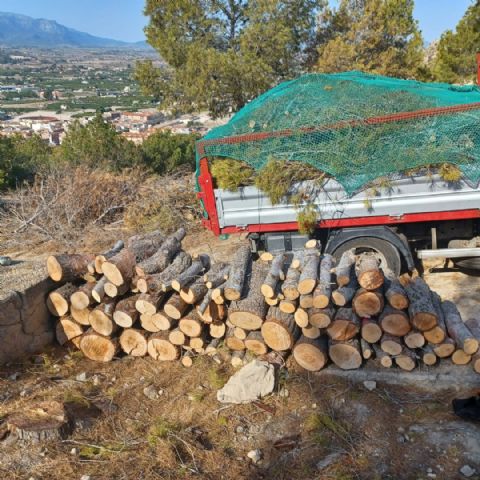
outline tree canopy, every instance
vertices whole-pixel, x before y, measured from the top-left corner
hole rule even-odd
[[[311,64],[316,30],[316,16],[325,6],[326,0],[147,0],[145,14],[150,17],[146,32],[148,41],[159,53],[168,66],[166,70],[156,69],[151,62],[140,63],[137,68],[137,78],[146,93],[152,94],[163,101],[163,106],[186,111],[206,108],[215,116],[238,110],[249,101],[279,82],[296,76]]]
[[[476,53],[480,51],[480,0],[476,0],[467,10],[465,14],[458,24],[455,31],[448,30],[442,35],[438,45],[438,52],[433,67],[433,73],[436,80],[452,83],[476,82]]]
[[[316,69],[327,73],[345,71],[354,69],[373,73],[405,78],[423,78],[427,75],[423,60],[422,38],[417,23],[413,16],[414,0],[341,0],[337,9],[327,8],[321,16],[317,40],[319,56]]]

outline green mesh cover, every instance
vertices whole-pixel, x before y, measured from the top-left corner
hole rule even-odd
[[[381,176],[388,176],[421,166],[446,162],[456,164],[467,179],[477,183],[480,179],[480,88],[473,86],[459,87],[437,83],[424,83],[354,72],[334,74],[309,74],[281,84],[260,96],[235,114],[227,124],[213,129],[197,144],[197,157],[225,157],[243,161],[258,170],[271,159],[306,162],[336,178],[350,195],[369,182]],[[434,111],[419,118],[395,118],[390,122],[384,116],[439,108],[473,104],[467,110],[454,113]],[[368,119],[382,117],[379,123]]]

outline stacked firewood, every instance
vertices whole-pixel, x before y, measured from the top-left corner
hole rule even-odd
[[[282,353],[291,352],[299,365],[310,371],[321,370],[330,360],[343,369],[359,368],[364,360],[376,358],[383,367],[397,366],[410,371],[420,362],[431,366],[441,358],[450,357],[455,364],[473,363],[475,370],[480,372],[480,356],[477,352],[480,338],[480,324],[472,320],[464,324],[453,302],[442,302],[421,278],[397,277],[380,267],[377,258],[371,254],[354,255],[352,251],[345,252],[336,266],[332,256],[321,253],[316,241],[309,241],[303,250],[275,255],[265,253],[255,262],[247,245],[240,247],[230,263],[213,263],[207,254],[192,256],[181,249],[185,231],[181,229],[167,237],[158,232],[132,237],[100,255],[77,254],[50,256],[46,264],[51,278],[63,284],[50,294],[47,302],[51,312],[59,318],[56,331],[59,343],[77,346],[90,360],[109,361],[121,350],[131,356],[149,355],[157,360],[180,360],[184,366],[191,366],[194,356],[208,354],[218,362],[228,357],[234,365],[242,365],[245,354],[264,355],[271,350]],[[231,354],[219,356],[220,347]]]

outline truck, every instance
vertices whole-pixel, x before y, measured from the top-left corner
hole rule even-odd
[[[373,189],[365,187],[352,191],[345,188],[345,183],[331,175],[320,186],[311,184],[306,180],[295,185],[294,190],[309,190],[309,202],[314,205],[318,214],[318,222],[313,236],[321,242],[323,250],[338,259],[347,250],[354,249],[357,254],[368,251],[376,253],[381,264],[396,274],[418,268],[422,259],[437,257],[452,259],[460,268],[480,268],[480,189],[478,179],[464,175],[451,181],[444,179],[434,167],[392,172],[387,187]],[[254,251],[265,250],[275,252],[302,249],[308,237],[298,233],[297,206],[286,197],[273,205],[268,196],[254,185],[246,185],[233,192],[216,186],[210,170],[210,161],[220,155],[249,159],[245,151],[264,156],[266,139],[288,137],[299,131],[291,128],[252,132],[246,132],[234,124],[233,135],[211,135],[197,142],[197,168],[198,196],[204,207],[203,225],[217,235],[247,233]],[[456,123],[454,135],[468,138],[468,153],[461,152],[462,158],[468,158],[469,168],[480,162],[478,156],[480,124],[480,101],[458,104],[453,103],[432,108],[390,113],[361,119],[361,126],[351,120],[325,125],[300,127],[302,135],[310,135],[315,131],[363,128],[395,123],[400,128],[391,135],[417,134],[421,126],[438,143],[438,136],[446,132],[445,122],[453,122],[457,115],[462,115],[462,128]],[[251,127],[255,113],[271,108],[268,97],[262,104],[252,105],[248,118]],[[343,76],[327,82],[330,89],[336,88],[336,80],[343,86],[349,77]],[[408,154],[415,146],[420,153],[423,146],[411,144],[408,151],[397,146],[399,157],[404,150]],[[249,150],[244,149],[241,154],[231,146],[249,144]],[[291,142],[290,158],[295,159],[297,144]],[[422,87],[399,83],[403,91]],[[480,89],[473,87],[473,99],[480,99]],[[464,129],[466,116],[472,123],[468,131]],[[371,79],[383,86],[388,80]],[[387,133],[381,139],[386,144],[390,141]],[[477,58],[480,86],[480,54]],[[431,95],[440,95],[444,92],[427,92]],[[303,148],[306,139],[298,137]],[[273,96],[278,105],[279,92]],[[442,144],[442,153],[449,153]],[[454,154],[459,154],[457,145]]]

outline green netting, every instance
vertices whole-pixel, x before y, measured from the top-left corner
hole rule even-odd
[[[447,162],[457,165],[467,179],[477,183],[480,179],[480,107],[454,113],[441,114],[374,124],[365,120],[371,118],[435,108],[480,103],[480,88],[473,86],[460,87],[444,84],[403,80],[357,72],[334,74],[309,74],[281,84],[257,98],[233,116],[228,123],[212,130],[199,142],[207,157],[225,157],[243,161],[258,170],[271,159],[306,162],[336,178],[350,195],[377,177],[390,176],[422,166]],[[231,137],[247,136],[240,140]]]

